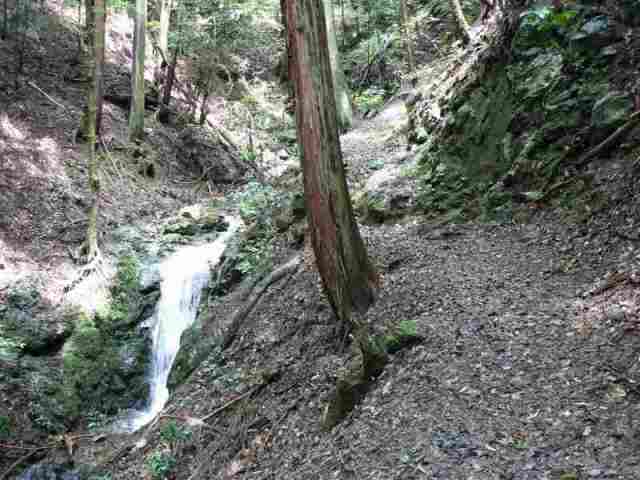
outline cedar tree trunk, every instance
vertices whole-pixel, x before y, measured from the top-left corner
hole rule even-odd
[[[144,131],[145,97],[144,67],[145,61],[146,14],[146,0],[136,0],[135,5],[134,38],[132,73],[132,98],[130,115],[129,120],[129,136],[130,140],[134,140],[142,138]]]
[[[336,391],[324,417],[325,427],[333,427],[361,398],[369,381],[380,373],[387,359],[386,353],[378,340],[371,335],[364,315],[375,299],[379,278],[369,259],[354,216],[348,189],[339,141],[334,92],[323,0],[286,0],[286,12],[291,63],[296,99],[296,114],[298,141],[301,151],[305,200],[312,243],[325,294],[337,318],[352,331],[361,354],[362,363],[358,369],[339,381]]]

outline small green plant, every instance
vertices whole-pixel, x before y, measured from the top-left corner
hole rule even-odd
[[[7,438],[9,435],[11,431],[11,425],[10,418],[6,416],[0,416],[0,438]]]
[[[238,270],[244,274],[249,274],[266,271],[272,266],[272,250],[271,245],[276,232],[273,220],[274,214],[277,210],[291,204],[294,198],[292,193],[279,191],[271,186],[254,181],[249,183],[243,191],[236,193],[231,201],[238,206],[240,215],[251,230],[252,234],[245,239],[239,246],[237,257]]]
[[[386,348],[389,353],[394,353],[405,347],[413,344],[420,340],[417,330],[417,324],[415,320],[403,320],[391,328],[389,333],[384,336],[384,343]]]
[[[371,87],[355,95],[354,102],[359,111],[363,111],[366,112],[380,109],[383,106],[386,93],[384,89],[376,88]]]
[[[89,478],[89,480],[112,480],[112,476],[111,473],[95,473],[97,474],[92,474]]]
[[[162,480],[166,479],[175,466],[177,462],[174,456],[170,452],[164,451],[155,451],[146,459],[146,466],[153,480]]]
[[[384,160],[380,159],[373,159],[368,161],[367,165],[369,169],[375,170],[379,170],[383,168],[385,164]]]
[[[160,431],[160,439],[174,452],[178,443],[190,439],[192,432],[186,427],[180,424],[172,420],[165,423]]]

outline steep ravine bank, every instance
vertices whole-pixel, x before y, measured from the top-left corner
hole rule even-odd
[[[156,304],[160,297],[160,264],[166,257],[192,243],[212,242],[230,228],[221,211],[207,203],[184,208],[176,215],[159,224],[144,224],[132,225],[115,230],[103,247],[104,267],[97,279],[89,278],[74,282],[61,306],[54,308],[41,295],[44,285],[37,276],[22,279],[8,287],[5,303],[0,307],[0,324],[2,328],[2,341],[0,345],[1,379],[3,407],[1,412],[4,438],[16,439],[10,444],[47,444],[44,434],[74,436],[73,432],[83,431],[98,432],[108,430],[117,417],[132,409],[142,409],[148,403],[153,328],[155,321]],[[67,465],[72,459],[64,450],[61,436],[60,443],[50,442],[51,450],[35,451],[31,462],[45,455],[53,462]],[[108,287],[106,304],[94,288],[101,285]],[[186,345],[196,351],[203,338],[197,337]],[[182,361],[182,370],[189,371],[196,367],[188,361]],[[14,452],[10,450],[6,460],[15,459]],[[206,258],[200,267],[208,268]]]

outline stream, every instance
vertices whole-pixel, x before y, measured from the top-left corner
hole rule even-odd
[[[116,429],[129,432],[134,432],[151,422],[163,409],[169,398],[167,383],[172,367],[180,346],[181,335],[195,321],[202,291],[209,281],[211,267],[218,263],[225,249],[227,243],[240,226],[241,220],[235,217],[224,217],[230,227],[213,242],[201,245],[194,245],[183,247],[160,264],[161,296],[156,307],[154,319],[151,369],[148,376],[150,391],[148,403],[144,409],[132,412],[128,419],[117,425]]]

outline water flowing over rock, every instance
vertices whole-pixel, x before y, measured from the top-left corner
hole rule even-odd
[[[161,297],[156,309],[156,316],[153,337],[153,355],[151,372],[149,376],[150,388],[149,402],[145,410],[136,412],[122,425],[116,428],[134,431],[149,423],[163,408],[170,396],[167,384],[170,372],[179,349],[181,334],[195,321],[202,290],[208,284],[210,273],[210,265],[218,262],[224,252],[227,242],[240,225],[240,219],[228,218],[229,228],[212,243],[185,247],[167,259],[160,267],[161,281]]]

